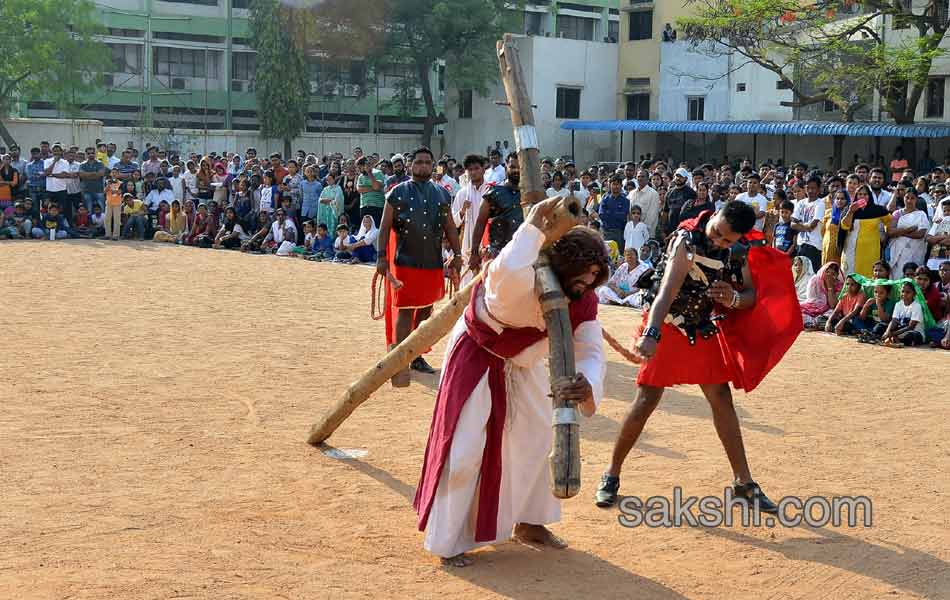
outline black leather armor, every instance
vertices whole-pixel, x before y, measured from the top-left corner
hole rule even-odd
[[[524,212],[521,206],[520,191],[502,185],[493,187],[483,195],[483,202],[488,202],[491,221],[489,227],[489,244],[491,256],[496,256],[512,238],[515,232],[524,220]]]
[[[676,234],[687,246],[687,252],[721,263],[721,269],[697,261],[695,265],[705,277],[706,283],[696,274],[688,274],[671,306],[668,314],[673,324],[685,334],[690,344],[694,346],[698,335],[707,340],[720,332],[714,321],[725,319],[725,314],[717,312],[715,303],[707,294],[708,286],[717,281],[724,280],[736,286],[743,285],[742,269],[750,246],[739,243],[728,249],[723,250],[710,243],[705,233],[705,219],[696,230],[681,229]],[[651,305],[656,297],[668,262],[670,249],[677,247],[675,241],[663,254],[653,271],[645,273],[638,283],[638,287],[648,290],[645,295],[645,301]]]
[[[424,269],[443,269],[442,242],[444,231],[444,224],[450,213],[451,199],[447,191],[429,181],[420,184],[410,180],[395,186],[388,194],[387,201],[393,208],[393,218],[392,229],[395,233],[397,242],[394,260],[396,265]]]

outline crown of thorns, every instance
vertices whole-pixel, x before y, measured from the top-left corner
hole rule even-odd
[[[602,241],[598,240],[596,235],[585,236],[587,240],[578,234],[573,235],[569,234],[554,243],[552,250],[563,258],[575,263],[587,264],[601,263],[607,261],[607,253]]]

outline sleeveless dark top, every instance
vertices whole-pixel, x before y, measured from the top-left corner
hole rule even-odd
[[[396,251],[394,259],[396,265],[424,269],[443,269],[442,248],[442,240],[444,233],[444,224],[450,212],[451,199],[447,191],[429,181],[420,184],[410,180],[398,184],[389,193],[386,200],[393,208],[393,220],[392,227],[396,234]]]

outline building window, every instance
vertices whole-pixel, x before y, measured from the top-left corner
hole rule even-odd
[[[699,121],[704,120],[704,97],[687,97],[688,105],[688,120],[695,121]]]
[[[220,53],[206,50],[196,50],[179,48],[155,47],[154,64],[155,74],[176,77],[184,77],[201,78],[206,77],[217,78],[217,59]],[[206,58],[208,63],[206,68]]]
[[[652,39],[652,32],[653,10],[647,11],[635,11],[629,13],[629,34],[628,38],[630,41]]]
[[[736,90],[738,92],[745,92],[746,90],[746,83],[737,83]]]
[[[545,13],[531,12],[524,12],[524,33],[528,35],[535,35],[537,36],[544,35],[543,25]]]
[[[646,93],[640,94],[630,94],[626,96],[626,118],[629,120],[649,120],[650,108],[650,94]]]
[[[140,74],[142,70],[143,45],[119,44],[108,44],[111,50],[113,67],[113,72],[117,73]]]
[[[945,78],[932,78],[928,80],[926,92],[926,107],[925,116],[929,118],[942,118],[944,114]]]
[[[787,80],[776,80],[776,90],[785,90],[792,89],[793,85],[791,81]]]
[[[608,30],[607,37],[609,42],[615,43],[619,40],[619,36],[620,22],[615,20],[608,20]]]
[[[824,100],[822,110],[826,113],[832,113],[837,111],[838,107],[833,100]]]
[[[558,87],[556,91],[556,118],[563,119],[578,119],[580,114],[580,101],[581,89],[577,88]]]
[[[594,26],[595,20],[581,17],[569,16],[557,16],[556,21],[557,36],[569,39],[592,41],[594,38]]]
[[[458,115],[458,119],[471,119],[473,112],[473,91],[470,89],[459,90],[459,102],[458,106],[459,110]]]
[[[249,81],[254,78],[256,67],[256,54],[244,52],[234,52],[232,55],[232,80]]]

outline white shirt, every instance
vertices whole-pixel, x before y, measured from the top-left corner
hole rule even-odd
[[[117,164],[120,162],[120,158],[115,156],[109,156],[111,157],[107,157],[107,165],[110,170]]]
[[[913,331],[925,335],[923,322],[924,318],[922,309],[920,304],[915,299],[910,305],[906,305],[902,299],[900,299],[894,309],[893,318],[897,320],[902,328],[907,326],[910,321],[916,321],[916,325]]]
[[[812,202],[806,198],[797,203],[796,207],[793,213],[793,220],[803,225],[810,225],[815,221],[819,222],[823,219],[825,210],[823,200],[819,198]],[[822,239],[820,224],[810,231],[798,232],[797,239],[799,246],[807,244],[819,249],[822,249]]]
[[[175,199],[174,194],[171,190],[166,188],[160,192],[158,189],[151,190],[144,200],[150,211],[157,211],[160,203],[163,200],[167,202],[170,206],[172,201]]]
[[[650,232],[655,232],[657,228],[658,224],[660,209],[660,200],[658,192],[651,185],[647,185],[642,188],[635,189],[628,194],[628,198],[630,201],[631,208],[635,205],[640,207],[641,211],[641,220]]]
[[[499,185],[503,184],[506,179],[506,171],[503,165],[500,164],[495,167],[491,167],[486,170],[484,180]]]
[[[175,199],[182,202],[184,198],[184,179],[180,174],[178,177],[170,176],[168,179],[170,187]]]
[[[650,238],[650,232],[646,224],[641,221],[636,224],[629,220],[625,227],[623,236],[624,240],[624,250],[631,248],[636,248],[638,258],[640,249]]]
[[[275,243],[280,244],[284,241],[284,228],[294,232],[292,241],[296,241],[296,230],[293,221],[289,219],[285,219],[284,224],[282,224],[275,220],[272,224],[271,229],[270,236]]]
[[[559,190],[555,190],[552,186],[545,191],[547,198],[558,197],[566,197],[570,195],[569,190],[565,187],[563,187]]]
[[[892,196],[892,193],[882,188],[879,194],[875,195],[873,188],[871,191],[871,195],[875,204],[885,207],[889,204]]]
[[[461,188],[455,196],[452,203],[452,214],[456,227],[464,226],[461,243],[461,254],[467,260],[471,253],[472,237],[484,194],[493,188],[488,182],[484,181],[477,189],[472,182]],[[463,215],[462,209],[467,200],[470,204]]]
[[[183,181],[185,187],[188,191],[192,197],[197,196],[197,173],[186,172],[182,176]]]
[[[66,191],[67,186],[65,178],[46,177],[46,188],[48,192],[57,192]],[[53,167],[51,174],[68,173],[72,171],[69,163],[64,158],[60,158]],[[44,160],[44,168],[48,168],[56,159],[52,157]]]
[[[758,212],[766,212],[768,209],[768,198],[761,194],[757,194],[754,196],[750,196],[746,191],[736,196],[736,200],[743,202],[753,207]],[[763,231],[764,227],[765,216],[757,219],[754,228],[758,231]]]
[[[66,179],[66,190],[67,194],[77,194],[81,193],[81,185],[79,177],[68,179]],[[69,163],[69,172],[73,174],[78,174],[80,170],[80,163],[76,161]]]

